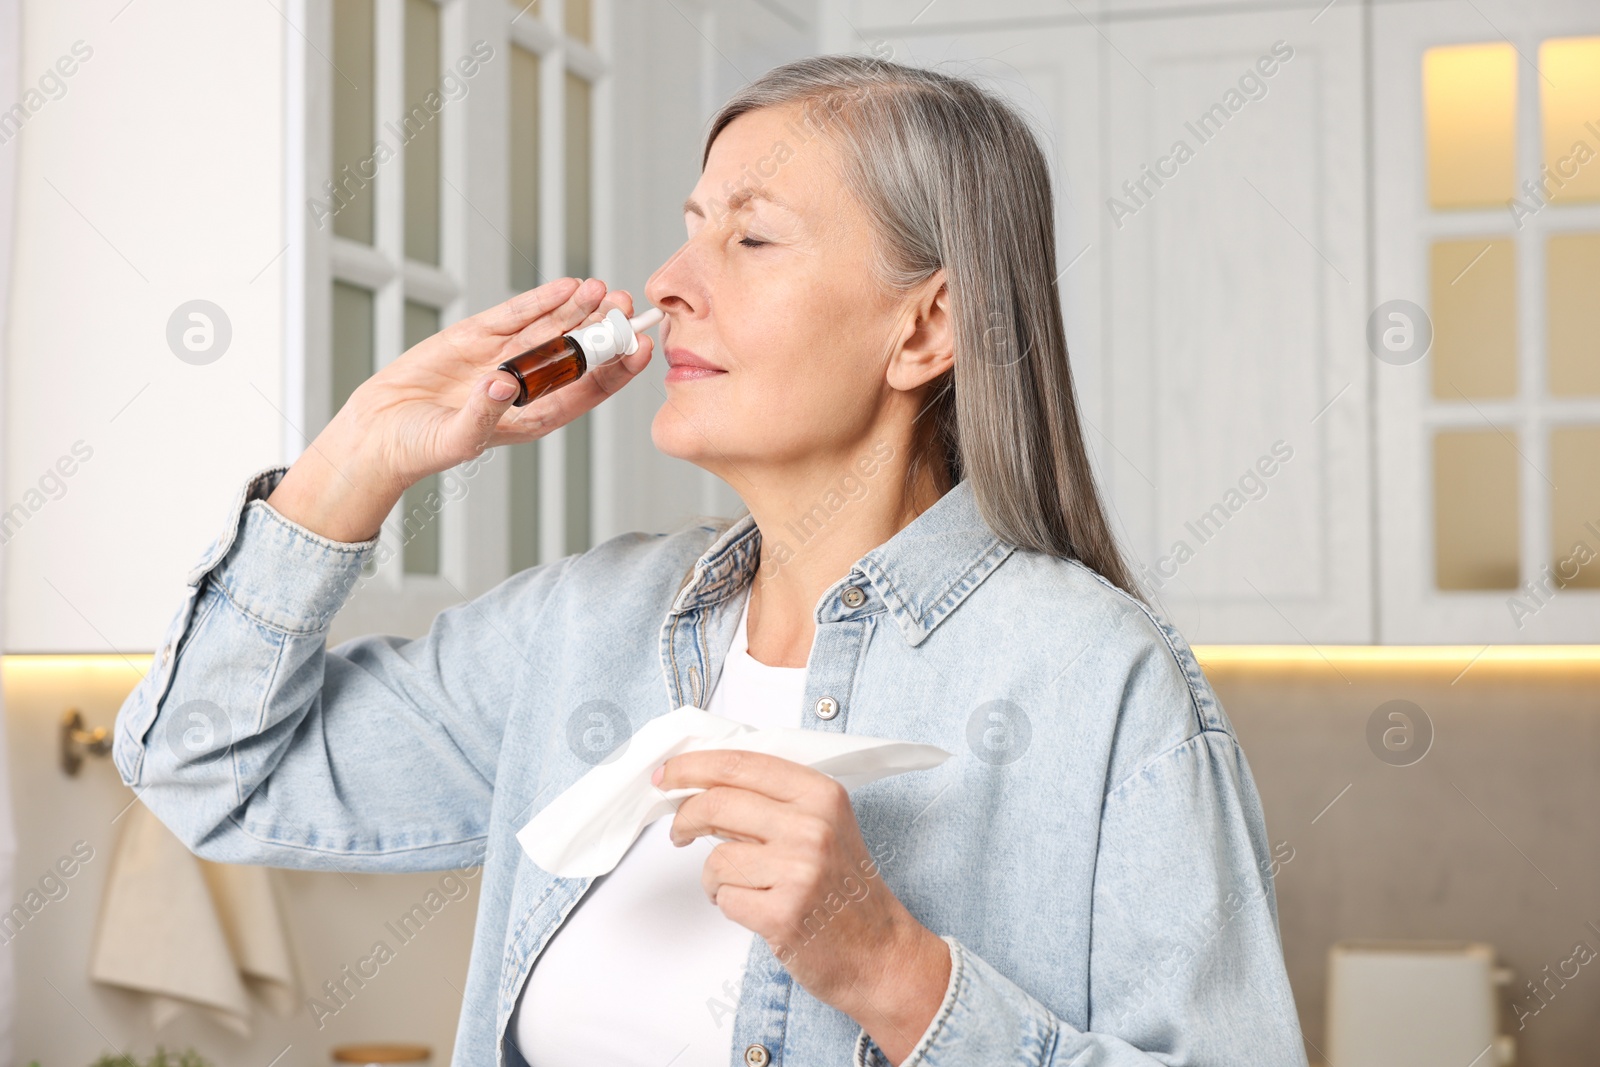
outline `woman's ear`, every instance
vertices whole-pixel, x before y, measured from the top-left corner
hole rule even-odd
[[[925,283],[921,291],[905,308],[909,318],[904,338],[896,351],[892,353],[887,371],[889,386],[900,390],[911,391],[940,376],[952,366],[955,332],[948,288],[945,282],[945,272],[942,267]]]

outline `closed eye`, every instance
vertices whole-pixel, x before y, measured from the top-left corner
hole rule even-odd
[[[767,242],[746,237],[740,239],[739,244],[744,247],[752,248],[764,246]]]

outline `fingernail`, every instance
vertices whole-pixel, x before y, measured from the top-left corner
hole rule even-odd
[[[664,766],[658,766],[652,774],[651,780],[654,785],[660,785],[664,775]]]
[[[502,402],[511,398],[516,393],[516,388],[509,382],[499,379],[494,379],[488,387],[488,394],[491,399],[497,402]]]

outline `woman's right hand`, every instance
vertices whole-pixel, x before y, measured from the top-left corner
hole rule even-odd
[[[607,292],[603,281],[566,278],[553,281],[449,326],[416,345],[361,384],[275,488],[266,503],[288,519],[333,541],[354,542],[372,539],[405,490],[420,479],[481,455],[488,447],[535,440],[588,411],[624,385],[648,364],[654,342],[641,334],[637,351],[592,368],[582,378],[519,409],[510,405],[517,392],[513,376],[495,368],[507,358],[601,318],[614,307],[633,317],[633,301],[626,291]]]

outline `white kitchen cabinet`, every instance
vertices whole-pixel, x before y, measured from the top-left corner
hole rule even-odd
[[[1558,643],[1600,641],[1600,300],[1600,10],[1581,0],[1249,4],[1117,0],[1065,5],[1024,0],[832,0],[835,47],[892,53],[990,81],[1021,101],[1054,101],[1039,111],[1057,170],[1064,306],[1081,407],[1118,533],[1165,612],[1192,641],[1214,643]],[[1460,46],[1499,53],[1488,69],[1466,73],[1455,125],[1426,122],[1425,55]],[[1461,183],[1499,182],[1495,195],[1433,202],[1428,158],[1440,151],[1434,170]],[[1543,166],[1565,175],[1560,196],[1530,195]],[[1416,327],[1427,343],[1413,357],[1395,351]]]
[[[279,460],[283,428],[284,174],[283,97],[287,26],[271,5],[222,5],[186,0],[109,11],[100,7],[30,0],[22,10],[21,73],[31,84],[69,59],[63,90],[41,102],[2,151],[17,153],[16,222],[5,373],[4,574],[6,652],[149,652],[182,599],[184,576],[217,530],[229,497],[249,469]],[[196,321],[184,308],[198,299],[219,308]],[[178,346],[168,343],[176,319]]]
[[[484,171],[459,223],[484,252],[463,262],[479,271],[483,296],[463,309],[467,314],[547,278],[591,274],[632,293],[637,310],[647,305],[643,283],[685,238],[681,204],[697,179],[705,127],[717,107],[739,86],[771,66],[814,50],[814,21],[802,17],[792,0],[771,0],[758,6],[734,0],[658,4],[647,0],[594,0],[588,30],[575,38],[569,27],[575,1],[532,8],[511,0],[464,0],[476,6],[480,37],[503,36],[515,62],[536,54],[539,161],[537,224],[518,252],[517,200],[529,192],[508,176],[496,139],[508,124],[500,84],[491,80],[489,101],[481,101],[463,140]],[[408,574],[398,567],[350,602],[332,626],[334,639],[367,631],[420,634],[440,608],[479,593],[515,570],[578,552],[618,532],[670,530],[696,514],[731,514],[739,500],[719,479],[654,449],[649,426],[664,397],[664,361],[658,356],[641,376],[606,403],[533,444],[496,449],[479,473],[459,478],[457,500],[443,508],[439,574]],[[503,154],[515,158],[518,123]],[[497,77],[514,82],[507,66]]]
[[[1390,363],[1375,363],[1382,636],[1391,642],[1563,643],[1600,641],[1600,300],[1600,86],[1600,11],[1592,3],[1556,0],[1525,4],[1430,0],[1374,8],[1375,287],[1378,301],[1407,300],[1421,311],[1416,326],[1430,336]],[[1553,113],[1551,162],[1574,180],[1530,191],[1547,159],[1545,119]]]
[[[685,238],[679,205],[696,180],[706,120],[732,89],[776,63],[816,50],[816,15],[798,0],[544,0],[372,0],[371,4],[302,0],[246,8],[182,1],[105,11],[29,0],[24,9],[23,71],[72,66],[63,93],[42,103],[5,150],[19,151],[17,237],[5,390],[5,652],[149,652],[182,599],[185,574],[220,527],[234,493],[250,471],[298,457],[352,385],[435,328],[500,301],[531,282],[583,271],[642,297],[645,279]],[[518,567],[560,556],[627,529],[667,530],[698,513],[731,513],[738,501],[709,474],[654,451],[648,425],[662,398],[660,359],[621,395],[533,447],[502,448],[409,494],[384,530],[382,560],[333,623],[334,641],[366,631],[419,634],[442,607],[478,594]],[[366,184],[335,212],[325,181],[371,154]],[[169,337],[228,337],[228,347],[180,354]],[[345,55],[334,26],[354,13],[358,28],[341,39],[369,42]],[[419,104],[421,136],[401,129]]]
[[[1104,27],[1102,114],[1105,144],[1101,235],[1107,281],[1105,334],[1112,407],[1100,444],[1112,447],[1110,491],[1131,549],[1144,565],[1145,582],[1189,640],[1206,642],[1363,643],[1372,640],[1367,354],[1363,343],[1366,291],[1359,9],[1335,7],[1313,22],[1305,9],[1115,21]]]
[[[75,54],[66,93],[31,113],[20,135],[16,255],[5,404],[7,652],[131,652],[151,649],[243,474],[294,457],[333,410],[335,293],[367,292],[371,366],[393,359],[419,331],[505,298],[517,283],[514,244],[545,278],[586,266],[641,299],[644,280],[684,239],[677,206],[697,179],[705,124],[729,92],[773,65],[819,49],[873,52],[977,77],[1014,99],[1041,129],[1056,181],[1059,282],[1081,411],[1116,528],[1165,612],[1193,642],[1396,643],[1600,641],[1600,561],[1566,584],[1549,580],[1583,542],[1600,554],[1600,388],[1582,384],[1600,360],[1580,299],[1600,265],[1600,197],[1551,202],[1519,221],[1502,206],[1441,208],[1429,201],[1421,62],[1429,48],[1484,44],[1513,50],[1515,185],[1539,173],[1545,105],[1557,83],[1535,67],[1547,42],[1600,35],[1600,16],[1588,0],[1424,0],[1368,4],[1011,0],[594,0],[585,41],[563,37],[567,0],[525,14],[510,0],[375,0],[376,112],[406,100],[406,12],[437,11],[441,63],[485,40],[497,53],[441,113],[437,251],[408,249],[407,184],[433,180],[396,162],[379,173],[370,240],[330,234],[310,222],[309,203],[331,166],[332,16],[326,0],[248,10],[178,1],[126,9],[110,34],[69,6],[28,3],[22,67],[42,71]],[[660,361],[585,423],[521,451],[501,449],[456,487],[407,567],[403,519],[388,536],[392,561],[335,622],[335,638],[371,629],[420,633],[440,606],[477,594],[511,570],[629,529],[665,530],[696,514],[731,514],[739,501],[717,478],[654,451],[648,427],[663,398]],[[541,173],[532,216],[513,194],[512,66],[536,52]],[[1509,393],[1438,392],[1453,333],[1512,337]],[[1396,298],[1415,302],[1445,340],[1414,363],[1378,360],[1366,343],[1370,315]],[[1490,309],[1439,274],[1454,248],[1479,240],[1492,252],[1460,277],[1511,287],[1512,325],[1474,330],[1448,308]],[[569,234],[574,78],[589,85],[589,240]],[[212,361],[182,358],[168,330],[216,330],[225,318],[230,346]],[[1482,589],[1455,575],[1462,558],[1493,573]],[[181,311],[197,300],[222,311],[201,321]]]
[[[1019,102],[1038,122],[1055,170],[1059,267],[1070,354],[1089,441],[1118,533],[1163,609],[1191,640],[1211,642],[1365,642],[1372,639],[1367,364],[1363,342],[1366,290],[1359,11],[1293,9],[1086,21],[1079,13],[1021,2],[995,5],[935,5],[914,23],[874,24],[902,6],[871,0],[841,14],[853,47],[980,78]]]

